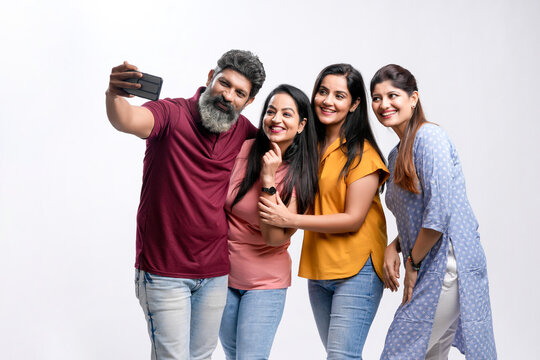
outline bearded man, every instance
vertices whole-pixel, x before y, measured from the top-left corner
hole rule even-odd
[[[264,68],[258,57],[248,51],[230,50],[218,60],[217,67],[209,72],[206,87],[199,88],[194,97],[169,99],[148,102],[141,106],[131,105],[124,97],[130,97],[122,88],[136,89],[140,86],[125,80],[142,76],[137,67],[126,62],[112,69],[106,100],[107,115],[111,123],[117,130],[135,135],[146,140],[141,197],[137,218],[136,263],[136,293],[146,318],[152,347],[151,359],[209,359],[216,346],[220,322],[227,295],[227,275],[229,271],[227,240],[227,220],[223,209],[231,171],[236,157],[244,140],[255,137],[256,129],[240,112],[251,103],[265,80]]]

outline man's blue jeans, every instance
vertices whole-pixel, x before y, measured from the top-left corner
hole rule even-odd
[[[220,331],[220,338],[227,360],[261,360],[268,359],[274,338],[276,332],[282,316],[285,303],[287,289],[257,290],[240,290],[229,287],[226,306],[223,314]]]
[[[362,359],[362,352],[367,335],[382,296],[383,284],[375,272],[370,257],[364,266],[357,275],[348,278],[332,280],[308,280],[309,295],[312,309],[320,337],[327,352],[327,359]]]
[[[220,322],[227,295],[228,276],[203,279],[196,279],[174,278],[155,275],[141,270],[136,270],[135,277],[136,293],[146,318],[152,347],[151,359],[160,360],[168,359],[181,360],[197,360],[210,359],[217,343]]]

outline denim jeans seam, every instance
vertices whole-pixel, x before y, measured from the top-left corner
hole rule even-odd
[[[377,285],[377,281],[379,281],[378,277],[374,270],[374,268],[371,276],[370,285],[371,283],[370,290],[370,298],[373,302],[374,299],[375,293],[375,288]]]
[[[138,300],[140,296],[139,282],[140,284],[140,270],[138,269],[136,269],[135,283],[136,297]]]
[[[144,280],[143,280],[145,295],[146,310],[149,318],[149,322],[151,330],[151,339],[152,345],[156,359],[158,358],[156,342],[155,341],[155,329],[151,311],[150,310],[150,306],[148,300],[147,285],[146,287],[147,282],[146,271],[145,273]]]
[[[195,293],[196,292],[203,287],[205,283],[204,280],[206,279],[193,279],[194,281],[194,283],[190,290],[191,290],[191,294]]]

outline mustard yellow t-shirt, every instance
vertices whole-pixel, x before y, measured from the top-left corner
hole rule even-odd
[[[305,231],[299,269],[299,276],[315,280],[341,279],[356,275],[363,267],[370,255],[376,272],[382,280],[383,253],[387,244],[386,223],[378,191],[373,200],[363,224],[357,232],[351,233],[336,233],[330,234]],[[322,157],[319,169],[319,189],[315,198],[314,215],[322,215],[340,213],[344,212],[347,189],[353,182],[377,171],[380,175],[380,186],[388,178],[389,172],[378,154],[368,141],[364,142],[363,154],[360,164],[353,169],[356,162],[349,169],[348,175],[344,178],[339,179],[340,173],[348,157],[341,151],[338,137],[327,149]]]

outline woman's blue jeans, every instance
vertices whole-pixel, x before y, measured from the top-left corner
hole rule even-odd
[[[367,335],[382,296],[383,284],[375,272],[370,257],[364,266],[358,274],[349,278],[330,280],[308,280],[309,295],[312,309],[320,337],[327,352],[327,359],[362,359],[362,352]]]
[[[268,359],[274,338],[276,332],[282,316],[285,303],[287,289],[257,290],[240,290],[229,287],[226,304],[222,318],[219,336],[227,360],[257,360]]]

